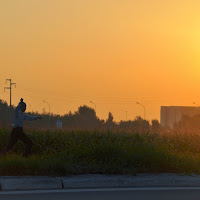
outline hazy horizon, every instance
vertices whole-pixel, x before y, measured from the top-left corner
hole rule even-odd
[[[200,17],[199,13],[200,1],[196,0],[166,0],[162,1],[158,0],[77,0],[70,1],[64,0],[55,1],[51,0],[23,0],[13,1],[1,0],[0,5],[0,24],[1,28],[0,39],[1,46],[0,51],[0,99],[9,102],[9,90],[4,91],[4,87],[8,87],[9,83],[5,84],[5,80],[10,78],[18,85],[12,89],[12,104],[16,106],[22,96],[27,104],[27,111],[37,111],[41,112],[43,108],[48,112],[49,107],[43,100],[49,103],[54,114],[63,114],[76,111],[80,105],[85,105],[96,108],[90,101],[96,104],[97,116],[103,119],[107,119],[109,111],[114,115],[114,121],[126,120],[126,110],[128,120],[132,120],[137,116],[144,116],[143,107],[135,103],[139,102],[146,107],[146,120],[156,119],[160,120],[160,106],[195,106],[193,102],[200,105],[200,97],[197,93],[200,91],[199,66],[200,41],[199,37],[200,31]]]

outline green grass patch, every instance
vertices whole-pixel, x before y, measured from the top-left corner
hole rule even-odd
[[[200,174],[200,136],[193,133],[189,134],[189,133],[182,134],[178,133],[169,134],[131,133],[94,132],[84,131],[33,131],[27,133],[34,143],[32,150],[32,155],[26,159],[21,156],[24,150],[24,144],[20,140],[9,154],[0,157],[0,175],[37,175],[64,176],[72,174],[98,173],[99,174],[126,174],[147,173],[193,173]],[[0,132],[0,151],[7,145],[11,133],[3,129]]]

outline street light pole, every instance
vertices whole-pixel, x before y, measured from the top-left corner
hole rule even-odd
[[[92,103],[95,107],[95,113],[96,111],[96,104],[91,101],[89,102]]]
[[[200,107],[200,105],[199,105],[194,102],[192,103],[194,104],[199,107]]]
[[[146,111],[145,106],[138,102],[136,102],[136,104],[141,105],[144,109],[144,118],[145,120]]]
[[[49,107],[49,130],[50,128],[50,104],[44,100],[42,101],[46,103],[47,103]]]

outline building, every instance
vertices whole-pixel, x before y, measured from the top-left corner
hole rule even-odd
[[[195,117],[193,116],[198,115],[200,115],[200,107],[188,106],[161,106],[160,117],[160,122],[162,127],[167,128],[174,128],[175,124],[177,124],[181,121],[183,116]]]

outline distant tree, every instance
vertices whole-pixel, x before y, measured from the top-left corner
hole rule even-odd
[[[111,131],[113,124],[113,118],[114,120],[113,115],[111,112],[109,112],[108,117],[107,121],[106,119],[106,124],[105,124],[108,130],[109,129]]]
[[[96,119],[96,114],[95,110],[85,105],[84,106],[80,106],[78,109],[78,113],[82,116],[85,116],[91,118]]]
[[[158,120],[157,119],[153,119],[151,122],[152,126],[152,130],[154,131],[158,131],[160,128],[160,124]]]
[[[120,121],[120,124],[119,122],[118,127],[119,131],[128,131],[129,132],[134,130],[133,122],[130,120],[128,121]]]
[[[113,114],[110,112],[109,111],[108,118],[106,121],[106,123],[112,123],[114,118],[113,119]]]
[[[136,116],[135,120],[133,122],[134,127],[139,130],[144,130],[142,131],[146,130],[149,130],[150,124],[148,123],[150,122],[144,119],[140,116]]]

